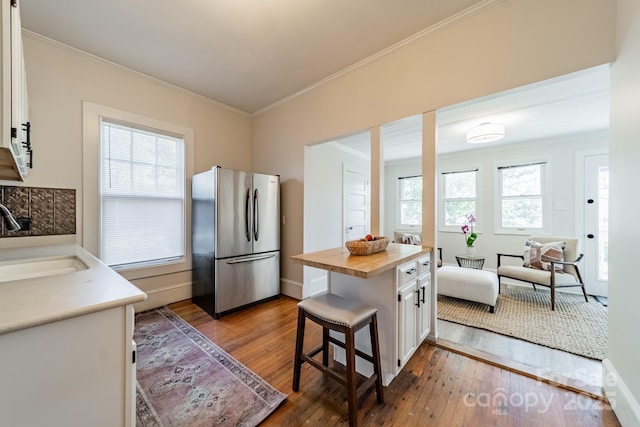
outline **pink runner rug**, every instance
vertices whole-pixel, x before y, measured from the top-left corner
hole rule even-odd
[[[137,344],[137,377],[136,414],[138,427],[163,426],[256,426],[279,406],[286,396],[268,384],[264,380],[235,359],[170,310],[165,307],[137,314],[135,323],[134,338]]]

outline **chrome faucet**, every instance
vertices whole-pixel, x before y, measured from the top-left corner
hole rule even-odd
[[[21,227],[6,206],[0,203],[0,214],[4,220],[6,228],[10,231],[16,231],[21,229]]]

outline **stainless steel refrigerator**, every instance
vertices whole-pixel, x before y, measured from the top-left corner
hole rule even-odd
[[[279,296],[280,256],[280,183],[279,176],[232,170],[216,166],[210,170],[193,176],[192,183],[192,247],[193,251],[192,286],[192,298],[195,303],[216,318],[242,307]]]

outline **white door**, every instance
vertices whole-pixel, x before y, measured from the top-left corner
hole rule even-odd
[[[588,155],[584,157],[584,175],[585,195],[584,206],[584,240],[583,251],[585,255],[584,260],[584,277],[587,294],[607,296],[608,270],[608,229],[609,175],[608,157],[607,153],[597,155]]]
[[[343,222],[344,226],[343,243],[349,240],[354,240],[364,237],[370,229],[369,202],[369,176],[367,171],[363,169],[347,165],[343,165]]]

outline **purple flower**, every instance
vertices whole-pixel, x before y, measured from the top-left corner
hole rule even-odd
[[[468,247],[473,245],[477,238],[477,234],[473,231],[476,221],[476,217],[472,214],[468,214],[466,217],[468,224],[461,225],[461,230],[465,237],[465,241]]]

